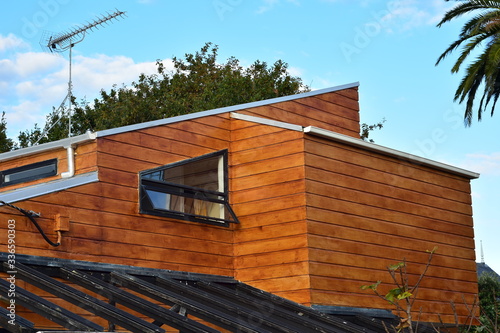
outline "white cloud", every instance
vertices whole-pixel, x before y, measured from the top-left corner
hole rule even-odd
[[[487,175],[496,176],[500,176],[500,152],[495,152],[488,154],[482,153],[468,154],[465,161],[462,164],[465,168],[481,174],[482,176]]]
[[[45,120],[45,115],[51,112],[53,107],[57,108],[67,95],[69,72],[68,59],[41,52],[25,52],[10,55],[0,56],[0,112],[5,111],[7,120],[8,136],[15,137],[21,131],[33,128],[34,122],[43,127]],[[73,57],[72,71],[73,93],[78,99],[85,98],[90,101],[99,96],[100,89],[109,90],[115,84],[119,86],[123,84],[129,86],[132,81],[137,81],[141,73],[152,74],[156,72],[156,62],[135,63],[132,59],[124,56],[113,56],[99,55],[88,57],[80,55]],[[168,59],[164,61],[166,71],[173,70],[172,61]]]
[[[380,19],[380,23],[385,27],[387,32],[406,31],[421,26],[438,24],[445,12],[449,10],[454,5],[438,0],[427,1],[407,0],[394,0],[387,3],[386,14]]]
[[[6,51],[14,49],[26,49],[29,47],[27,43],[13,34],[10,34],[4,37],[1,33],[0,35],[0,53],[6,52]]]

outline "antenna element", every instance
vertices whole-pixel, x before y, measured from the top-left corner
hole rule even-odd
[[[112,13],[108,13],[81,27],[77,27],[67,32],[61,33],[56,35],[52,35],[45,40],[40,42],[41,46],[48,49],[51,53],[55,52],[60,53],[69,50],[69,70],[68,93],[57,110],[57,114],[64,114],[64,104],[68,102],[68,137],[72,137],[71,128],[72,102],[72,62],[72,49],[76,43],[77,44],[83,41],[88,31],[93,31],[94,28],[97,29],[105,23],[108,24],[111,20],[123,17],[126,13],[122,11],[116,10]],[[35,144],[37,144],[58,122],[52,124],[52,127],[44,131]]]

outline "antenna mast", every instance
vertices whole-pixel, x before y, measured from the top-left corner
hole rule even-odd
[[[483,246],[482,239],[480,242],[481,259],[481,263],[484,264],[485,262],[484,255]]]
[[[43,42],[42,47],[47,48],[52,53],[54,52],[61,53],[69,49],[69,71],[68,92],[58,109],[58,114],[64,112],[64,106],[67,100],[68,104],[68,137],[72,136],[71,124],[72,108],[72,91],[73,87],[72,82],[72,48],[77,44],[83,41],[88,31],[93,31],[94,28],[97,29],[105,23],[107,24],[113,20],[125,16],[125,12],[117,10],[112,13],[109,13],[100,17],[81,27],[74,28],[67,32],[60,33],[60,34],[51,36]],[[57,122],[56,122],[40,136],[36,143],[38,143]]]

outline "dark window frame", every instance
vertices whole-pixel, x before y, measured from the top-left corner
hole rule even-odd
[[[139,213],[157,216],[215,225],[228,227],[232,223],[239,223],[237,218],[229,203],[228,166],[228,149],[219,151],[176,162],[159,167],[139,172]],[[157,173],[161,175],[164,172],[177,167],[190,164],[209,159],[214,157],[221,157],[223,160],[223,192],[215,191],[187,185],[170,182],[163,180],[146,178],[147,175]],[[198,215],[193,213],[183,212],[155,207],[147,191],[152,191],[167,195],[171,195],[191,199],[195,199],[207,202],[216,203],[224,206],[225,212],[229,214],[229,218],[220,218],[203,215]]]
[[[58,169],[58,162],[57,158],[48,160],[34,163],[31,164],[13,168],[6,170],[0,171],[0,187],[4,187],[12,185],[24,183],[49,177],[57,175]],[[27,172],[27,176],[22,177],[18,179],[12,180],[5,180],[9,176],[14,175]],[[43,168],[45,167],[52,167],[51,170],[43,172],[37,173],[34,171],[37,169]],[[29,173],[31,169],[32,173]]]

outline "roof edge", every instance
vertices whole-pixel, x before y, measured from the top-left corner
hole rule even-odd
[[[269,119],[265,118],[248,115],[243,114],[235,112],[232,112],[231,115],[232,118],[235,119],[266,125],[297,131],[301,132],[303,131],[303,127],[302,126],[284,122]]]
[[[127,132],[137,130],[188,120],[225,113],[234,112],[248,108],[252,108],[277,103],[289,101],[328,93],[347,89],[354,88],[359,86],[359,81],[347,84],[301,93],[293,95],[279,97],[258,101],[235,105],[205,111],[201,111],[193,113],[167,118],[141,123],[105,130],[96,132],[98,138]]]
[[[354,146],[379,153],[385,155],[398,158],[398,159],[407,161],[416,165],[422,165],[444,171],[470,179],[476,179],[480,177],[479,173],[474,172],[436,161],[394,149],[368,142],[345,135],[337,133],[327,130],[312,126],[309,126],[303,129],[305,133],[307,133]]]
[[[52,181],[19,188],[13,190],[0,193],[0,200],[8,203],[12,203],[48,194],[91,183],[99,181],[97,171],[87,173],[78,175],[68,178],[59,179]]]
[[[60,149],[64,148],[65,149],[71,146],[84,143],[90,141],[96,140],[96,133],[88,132],[87,133],[80,135],[42,144],[19,149],[3,153],[0,154],[0,162],[2,162],[10,160],[27,155],[39,153],[51,150]]]

